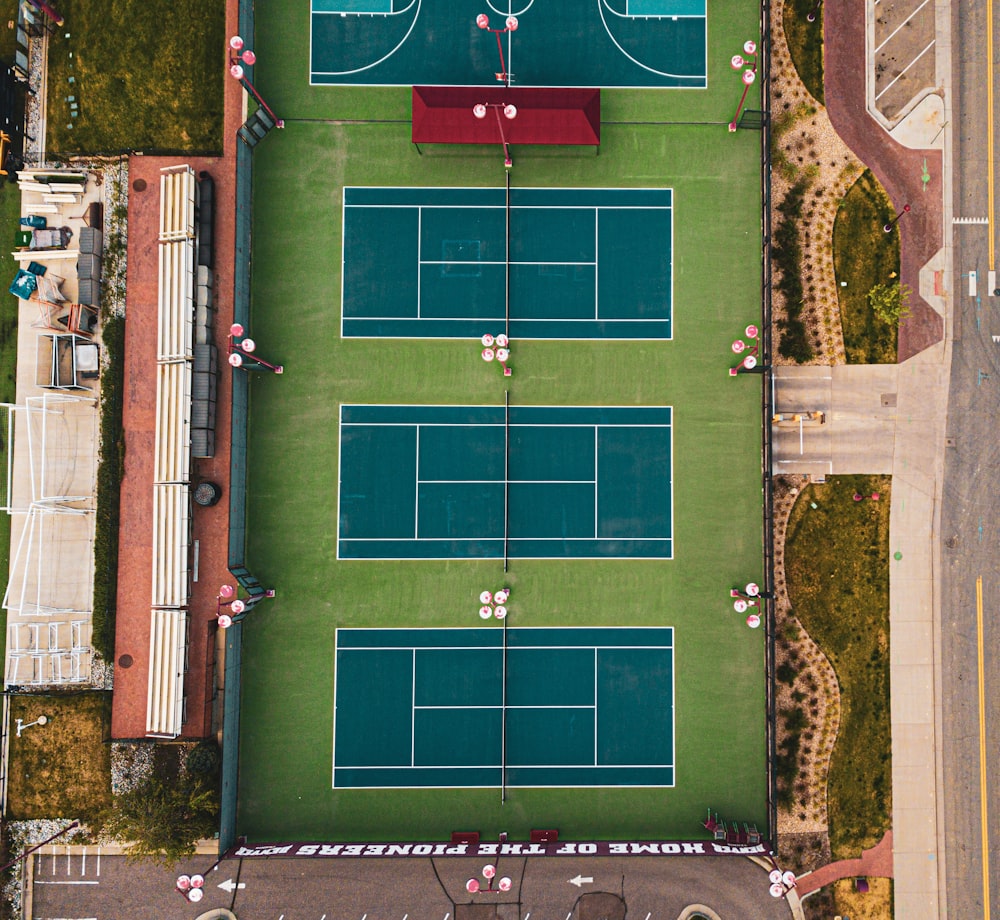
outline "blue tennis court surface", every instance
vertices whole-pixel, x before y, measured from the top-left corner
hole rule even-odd
[[[488,13],[492,29],[503,29],[506,18],[512,12],[520,21],[516,32],[505,34],[502,40],[506,68],[515,84],[526,86],[674,87],[701,88],[706,86],[707,33],[705,0],[590,0],[583,4],[550,0],[532,0],[499,6],[472,0],[311,0],[311,83],[370,85],[482,85],[492,82],[501,65],[495,36],[476,27],[477,14]]]
[[[571,189],[511,188],[508,226],[506,188],[349,188],[344,189],[342,331],[343,336],[436,337],[480,337],[484,332],[507,327],[512,338],[670,339],[671,335],[673,212],[672,189]]]
[[[333,781],[334,788],[673,786],[675,781],[673,628],[508,628],[493,627],[461,629],[337,629]]]
[[[338,559],[560,558],[672,558],[672,411],[670,407],[518,407],[490,406],[341,405]]]

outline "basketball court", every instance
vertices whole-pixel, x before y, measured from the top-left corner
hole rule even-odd
[[[504,33],[501,40],[506,68],[515,84],[522,86],[706,87],[707,21],[705,0],[593,0],[584,4],[532,0],[499,6],[467,0],[312,0],[310,18],[311,84],[400,85],[424,84],[471,85],[483,82],[481,75],[498,69],[498,49],[494,37],[476,26],[476,17],[488,9],[492,28],[503,30],[509,15],[518,18],[517,31]]]

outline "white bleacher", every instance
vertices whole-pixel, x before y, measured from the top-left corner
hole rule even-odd
[[[173,609],[154,609],[151,614],[150,649],[150,678],[148,689],[146,735],[176,737],[181,731],[183,719],[184,675],[186,664],[187,620],[186,611]]]
[[[191,502],[191,437],[197,181],[192,167],[186,165],[162,169],[160,185],[159,264],[156,421],[153,487],[153,566],[146,734],[159,737],[176,737],[182,730],[187,629],[187,607],[190,598]]]

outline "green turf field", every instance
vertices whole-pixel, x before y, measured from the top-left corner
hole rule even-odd
[[[245,625],[238,831],[252,839],[444,839],[457,828],[525,837],[531,827],[555,827],[565,839],[697,837],[706,807],[766,827],[764,635],[749,629],[731,607],[730,587],[762,578],[760,375],[729,376],[732,342],[749,322],[760,322],[760,135],[751,131],[727,132],[742,86],[728,63],[747,37],[756,37],[756,8],[727,1],[710,9],[709,90],[604,92],[601,151],[516,147],[512,186],[523,188],[669,188],[673,190],[672,341],[514,340],[509,379],[481,360],[478,340],[341,338],[342,192],[345,186],[499,187],[505,179],[499,149],[442,146],[419,155],[409,142],[409,90],[308,87],[308,8],[257,3],[257,83],[287,126],[267,138],[254,152],[252,334],[269,358],[284,364],[284,375],[253,378],[248,479],[248,564],[279,596],[254,611]],[[479,594],[510,585],[508,627],[672,627],[674,638],[675,784],[659,788],[512,788],[502,806],[498,789],[332,789],[335,632],[338,628],[479,628]],[[341,404],[502,405],[506,387],[515,406],[672,406],[673,559],[512,560],[505,575],[501,560],[337,561],[338,429]]]

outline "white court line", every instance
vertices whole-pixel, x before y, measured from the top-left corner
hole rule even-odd
[[[896,83],[911,67],[915,65],[918,60],[935,44],[935,39],[932,39],[928,45],[915,57],[911,61],[885,88],[875,97],[876,101]]]
[[[930,0],[923,0],[923,2],[875,49],[875,54],[902,29],[920,10],[930,2]]]
[[[969,296],[974,298],[977,294],[977,282],[978,278],[977,271],[971,271],[968,273],[969,285]]]
[[[414,532],[413,539],[419,540],[419,488],[421,480],[419,474],[420,444],[420,432],[421,426],[419,423],[416,427],[415,443],[416,453],[415,463],[416,469],[414,501],[415,499]]]
[[[417,308],[416,314],[418,321],[421,317],[421,274],[419,269],[421,262],[422,228],[422,207],[418,206],[417,209],[418,217],[417,240],[417,263],[418,265],[417,278],[416,306]]]

